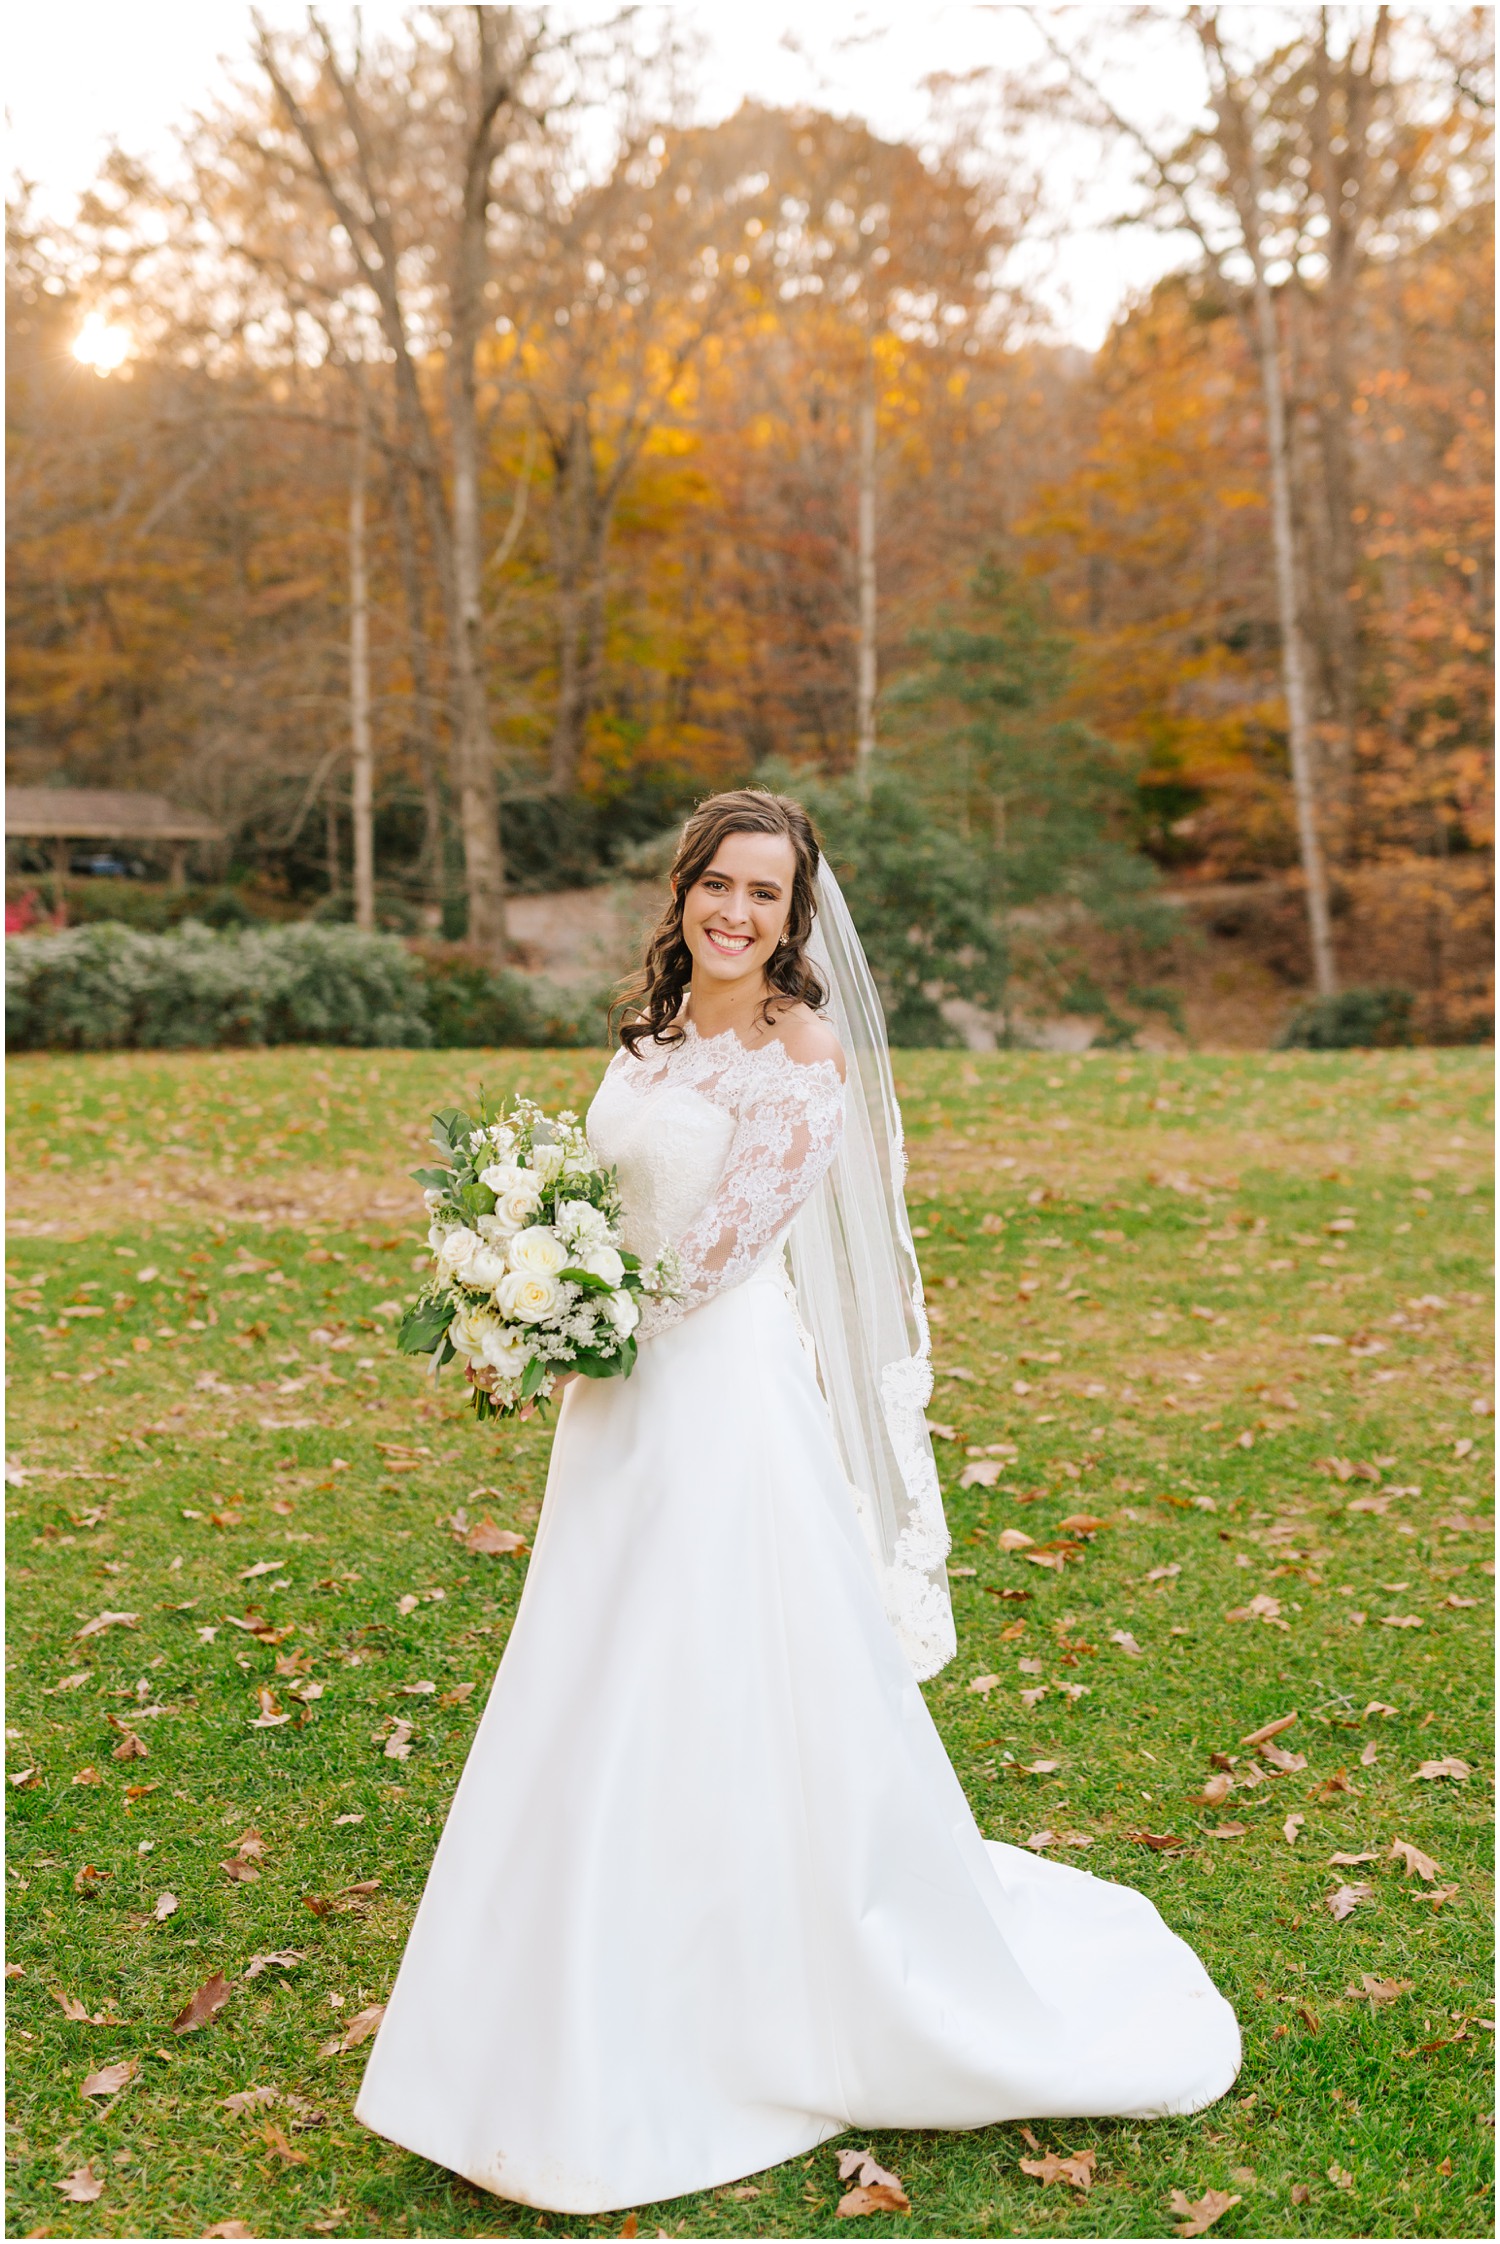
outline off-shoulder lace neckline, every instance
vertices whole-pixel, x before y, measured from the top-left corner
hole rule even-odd
[[[683,1032],[684,1041],[706,1050],[731,1040],[737,1052],[749,1058],[755,1058],[769,1052],[777,1052],[788,1067],[809,1073],[827,1070],[841,1089],[845,1080],[834,1060],[830,1058],[806,1061],[796,1059],[779,1039],[770,1037],[758,1045],[746,1044],[732,1025],[712,1035],[704,1035],[690,1018],[682,1018],[676,1024]],[[667,1045],[656,1047],[669,1052],[675,1047]]]

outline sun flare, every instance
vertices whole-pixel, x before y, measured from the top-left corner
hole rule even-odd
[[[107,376],[117,370],[132,352],[132,337],[127,329],[110,321],[100,311],[90,311],[72,345],[73,356],[82,364],[90,367],[101,376]]]

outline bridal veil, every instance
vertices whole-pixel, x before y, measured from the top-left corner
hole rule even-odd
[[[827,1016],[844,1050],[848,1070],[844,1135],[834,1164],[790,1227],[789,1246],[798,1310],[812,1341],[841,1461],[878,1573],[886,1612],[919,1680],[932,1676],[953,1656],[956,1645],[945,1561],[950,1546],[925,1412],[932,1385],[930,1341],[919,1268],[904,1198],[906,1159],[880,998],[840,886],[824,857],[816,879],[816,915],[806,954],[829,990]]]

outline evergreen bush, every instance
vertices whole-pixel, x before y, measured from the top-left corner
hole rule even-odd
[[[1399,985],[1352,986],[1331,996],[1316,998],[1298,1009],[1277,1039],[1277,1048],[1323,1050],[1401,1046],[1413,1044],[1414,993]]]
[[[11,1050],[179,1049],[312,1043],[331,1046],[582,1047],[607,1042],[607,993],[572,991],[459,956],[420,957],[395,937],[311,922],[220,932],[190,921],[166,934],[149,934],[112,923],[13,938],[6,943],[7,1047]]]
[[[306,924],[218,932],[198,922],[188,922],[169,934],[143,934],[113,922],[9,940],[6,946],[7,1040],[8,1049],[158,1049],[297,1043],[368,1046],[417,1046],[432,1042],[424,1010],[424,985],[418,965],[395,938]]]

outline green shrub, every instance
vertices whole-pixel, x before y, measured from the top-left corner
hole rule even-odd
[[[1320,997],[1299,1008],[1277,1039],[1278,1048],[1329,1050],[1410,1045],[1413,1041],[1414,993],[1398,985],[1354,986],[1331,996]]]
[[[168,934],[143,934],[113,923],[12,939],[6,944],[7,1044],[10,1049],[180,1048],[297,1043],[368,1046],[417,1046],[430,1044],[420,967],[396,939],[307,924],[217,932],[193,921]]]
[[[110,923],[11,939],[6,945],[7,1043],[10,1050],[176,1049],[304,1043],[360,1046],[583,1047],[607,1042],[607,993],[564,989],[511,972],[493,972],[470,956],[419,956],[395,937],[313,922],[220,932],[190,921],[166,934],[148,934]]]
[[[425,958],[425,1011],[433,1044],[440,1048],[581,1048],[608,1043],[608,992],[572,991],[513,972],[488,970],[481,962],[461,956]]]

